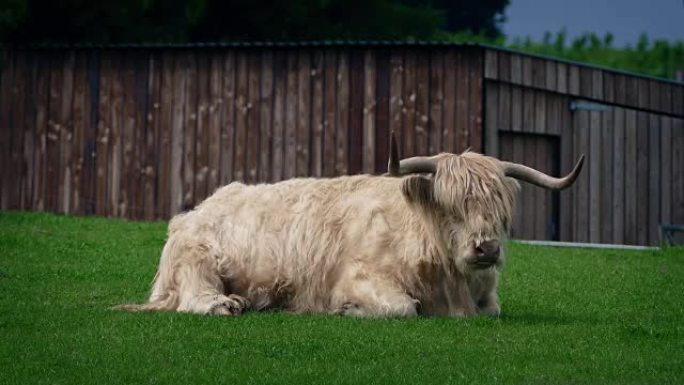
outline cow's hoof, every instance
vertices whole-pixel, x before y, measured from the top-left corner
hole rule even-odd
[[[231,294],[227,296],[221,296],[222,298],[217,299],[210,309],[209,313],[215,315],[241,315],[250,305],[249,300],[244,297],[235,294]]]

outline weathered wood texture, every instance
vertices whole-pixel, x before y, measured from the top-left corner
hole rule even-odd
[[[660,224],[684,223],[684,162],[683,153],[684,117],[674,117],[666,114],[628,108],[608,103],[586,105],[571,109],[572,102],[587,101],[568,94],[543,91],[529,87],[485,79],[485,132],[487,152],[546,171],[567,173],[582,153],[586,156],[585,168],[575,184],[571,188],[549,198],[549,192],[523,184],[512,233],[517,238],[642,245],[656,245],[659,241]],[[613,82],[614,76],[601,78],[593,70],[567,80],[569,88],[592,87],[595,95],[613,95],[624,91],[624,86]],[[652,93],[640,101],[653,106],[655,94],[664,103],[670,100],[666,97]],[[644,79],[637,79],[637,89],[643,87]],[[550,69],[546,67],[546,79]]]
[[[271,182],[299,176],[327,176],[385,172],[390,130],[394,130],[402,144],[402,156],[426,155],[442,151],[458,152],[468,148],[482,152],[483,49],[465,46],[347,47],[301,47],[285,48],[239,48],[18,50],[7,52],[0,74],[0,209],[42,210],[78,214],[90,214],[152,220],[167,218],[201,201],[218,187],[237,180],[248,183]]]
[[[535,57],[525,54],[490,48],[484,51],[484,75],[486,79],[508,84],[529,87],[544,91],[565,94],[576,97],[639,110],[682,117],[684,113],[684,83],[629,75],[624,73],[546,58]]]

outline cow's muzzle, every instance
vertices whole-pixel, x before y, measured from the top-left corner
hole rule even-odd
[[[500,242],[495,240],[491,240],[489,241],[485,241],[474,247],[474,252],[473,265],[478,268],[487,268],[497,264],[499,262],[501,250],[500,246]]]

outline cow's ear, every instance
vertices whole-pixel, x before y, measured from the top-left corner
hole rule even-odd
[[[404,179],[401,187],[402,193],[410,203],[413,203],[425,206],[432,206],[435,202],[433,192],[433,180],[420,176],[412,176]]]

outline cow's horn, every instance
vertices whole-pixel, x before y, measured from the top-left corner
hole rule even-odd
[[[503,171],[506,176],[528,182],[544,188],[555,190],[560,190],[568,187],[572,185],[581,171],[584,160],[584,155],[581,155],[573,170],[567,175],[561,178],[555,178],[537,170],[520,164],[510,162],[502,161],[501,164]]]
[[[414,157],[406,159],[400,161],[399,171],[401,175],[416,173],[435,173],[437,164],[435,159],[428,157]]]

